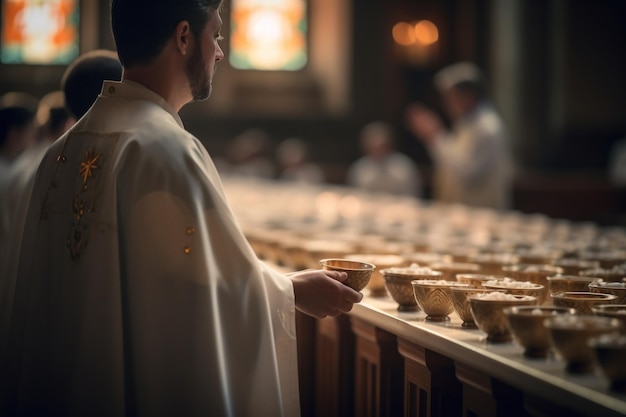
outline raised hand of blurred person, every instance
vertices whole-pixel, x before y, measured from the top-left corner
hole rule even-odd
[[[414,135],[427,144],[434,142],[434,141],[446,131],[440,117],[435,113],[426,107],[420,104],[411,104],[406,111],[406,122],[408,127]]]
[[[349,312],[352,308],[354,303],[360,302],[364,295],[341,283],[347,278],[347,274],[343,272],[320,270],[306,270],[304,271],[296,272],[289,275],[293,283],[296,307],[299,311],[317,318],[323,318],[329,316],[333,317],[343,313]]]

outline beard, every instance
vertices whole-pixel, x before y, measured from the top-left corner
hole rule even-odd
[[[197,45],[194,50],[187,63],[186,70],[186,74],[188,78],[191,92],[194,101],[206,100],[210,96],[212,88],[211,82],[211,78],[207,70],[206,62],[202,54],[199,46]]]

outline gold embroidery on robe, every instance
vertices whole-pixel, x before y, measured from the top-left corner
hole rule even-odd
[[[70,257],[74,261],[78,260],[82,250],[87,246],[87,231],[88,225],[85,224],[84,217],[89,214],[93,213],[95,209],[93,196],[88,195],[89,187],[90,183],[95,179],[95,170],[101,168],[95,163],[100,159],[100,154],[96,154],[93,150],[88,150],[85,154],[85,158],[80,164],[79,175],[82,181],[82,185],[78,187],[78,190],[74,197],[72,208],[74,215],[74,219],[66,241]]]

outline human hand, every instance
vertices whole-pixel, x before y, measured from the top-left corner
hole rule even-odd
[[[405,114],[407,126],[419,139],[428,144],[434,142],[436,138],[442,135],[445,130],[442,122],[439,116],[421,104],[411,104],[407,109]]]
[[[354,303],[360,302],[364,298],[362,294],[347,286],[342,283],[347,277],[346,272],[319,270],[306,270],[290,274],[289,275],[292,281],[294,288],[296,308],[300,311],[311,316],[318,318],[323,318],[327,316],[336,316],[340,314],[349,312],[352,308]]]

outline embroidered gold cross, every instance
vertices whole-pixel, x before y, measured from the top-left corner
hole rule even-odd
[[[80,170],[80,174],[83,178],[83,184],[87,183],[87,179],[93,175],[93,170],[98,168],[96,161],[100,158],[100,154],[94,155],[92,151],[86,151],[86,159],[80,163],[81,168]]]

